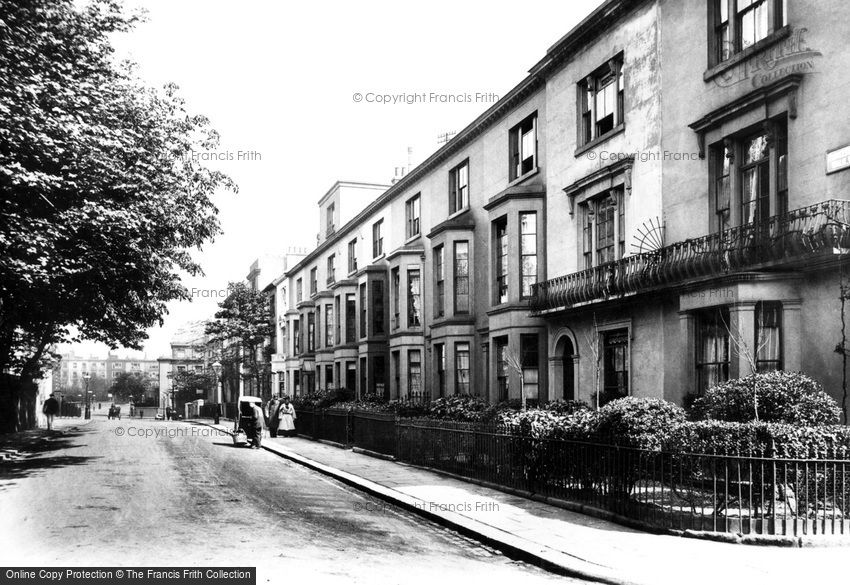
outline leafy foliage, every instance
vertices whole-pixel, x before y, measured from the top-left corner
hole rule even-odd
[[[761,373],[729,381],[709,389],[705,395],[694,400],[694,411],[697,418],[733,422],[747,422],[755,420],[754,391],[758,402],[759,421],[804,425],[827,425],[839,423],[840,410],[837,404],[815,380],[801,373],[780,371],[767,373]]]
[[[843,425],[822,425],[813,427],[761,422],[742,423],[711,420],[689,422],[674,428],[665,440],[664,450],[676,452],[752,456],[771,456],[790,458],[845,458],[850,456],[850,428]]]
[[[130,400],[138,401],[142,399],[148,387],[148,383],[141,375],[124,372],[117,377],[112,384],[110,391],[113,395],[113,402],[126,402]]]
[[[219,141],[206,118],[188,113],[175,85],[158,90],[144,86],[129,63],[116,63],[110,37],[133,29],[139,18],[124,13],[120,3],[112,0],[93,0],[82,5],[71,0],[34,0],[26,2],[3,2],[0,23],[0,206],[0,369],[17,373],[24,378],[38,377],[47,348],[61,341],[86,339],[139,349],[148,328],[162,322],[168,301],[190,298],[180,279],[180,273],[199,274],[201,270],[189,253],[219,234],[217,210],[209,197],[220,187],[236,189],[228,177],[204,167],[192,153],[214,149]]]
[[[184,404],[199,399],[205,399],[213,395],[216,388],[217,380],[214,374],[210,372],[199,372],[188,370],[175,371],[172,379],[173,397],[173,401],[179,412],[182,412]]]
[[[543,409],[547,411],[562,415],[572,414],[579,411],[586,410],[590,408],[586,403],[580,401],[570,400],[560,400],[551,401],[543,405]]]
[[[336,388],[338,389],[321,390],[308,395],[300,395],[292,398],[292,402],[295,408],[314,409],[328,408],[339,403],[344,403],[353,401],[353,396],[352,392],[344,388]]]
[[[214,319],[207,322],[205,329],[210,336],[210,344],[227,349],[223,351],[235,363],[242,363],[246,372],[245,377],[255,381],[258,394],[263,386],[263,381],[269,368],[269,361],[262,359],[261,351],[273,332],[273,326],[270,305],[266,296],[260,291],[254,290],[243,282],[233,282],[228,285],[229,294],[220,304]]]
[[[489,404],[483,399],[475,396],[453,396],[439,398],[431,403],[428,409],[428,417],[447,420],[466,421],[472,421],[481,420],[490,408]]]
[[[600,414],[598,430],[599,434],[613,444],[655,450],[660,449],[664,439],[664,435],[677,425],[684,423],[686,418],[684,409],[674,404],[657,398],[645,398],[627,397],[610,402],[600,409]]]

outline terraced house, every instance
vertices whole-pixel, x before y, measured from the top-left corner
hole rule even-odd
[[[286,376],[297,392],[341,386],[394,398],[475,394],[493,401],[520,397],[521,387],[529,398],[609,399],[621,395],[657,396],[680,402],[717,382],[758,370],[803,370],[817,378],[840,400],[846,359],[842,334],[841,261],[850,244],[847,194],[850,190],[850,111],[845,97],[850,89],[850,52],[836,23],[850,20],[850,8],[837,1],[763,0],[609,0],[556,43],[513,90],[399,182],[385,189],[348,221],[325,231],[321,244],[287,274],[289,298]],[[322,217],[331,218],[328,195],[322,201]]]

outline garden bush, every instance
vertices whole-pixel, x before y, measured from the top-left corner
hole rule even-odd
[[[693,413],[695,418],[731,422],[747,422],[756,420],[755,396],[758,402],[758,421],[810,426],[831,425],[840,421],[840,410],[837,404],[815,380],[801,373],[779,371],[777,372],[761,373],[726,382],[709,389],[705,395],[694,400]]]
[[[492,407],[482,398],[471,396],[453,396],[440,398],[432,402],[428,408],[427,415],[430,418],[460,421],[479,421],[483,419],[485,415]]]
[[[332,410],[345,410],[350,412],[354,410],[378,413],[397,414],[400,418],[421,417],[426,416],[428,411],[428,406],[417,402],[402,400],[393,400],[389,401],[377,395],[367,395],[362,399],[335,403],[328,408]]]
[[[569,414],[561,414],[557,412],[545,409],[540,409],[521,411],[507,411],[500,413],[497,419],[498,425],[510,434],[538,439],[555,439],[577,441],[591,441],[597,439],[599,416],[599,412],[584,408],[580,408]]]
[[[686,422],[686,415],[684,409],[672,403],[656,398],[645,398],[627,397],[612,401],[599,410],[598,434],[605,441],[613,444],[652,450],[660,450],[664,444],[669,433],[676,427]]]
[[[351,401],[353,398],[353,393],[345,388],[338,388],[318,391],[311,394],[295,396],[291,401],[296,409],[316,409],[327,408],[337,403]]]
[[[741,423],[710,420],[689,422],[675,427],[665,440],[664,449],[671,452],[711,454],[741,456],[791,458],[829,458],[844,459],[850,456],[850,427],[839,425],[804,426],[762,422]]]
[[[581,410],[588,410],[590,407],[584,402],[572,400],[564,400],[556,400],[545,403],[542,408],[547,411],[562,415],[569,415]]]

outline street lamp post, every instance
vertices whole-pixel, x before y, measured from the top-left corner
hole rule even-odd
[[[221,378],[222,364],[218,361],[211,364],[216,376],[216,404],[214,414],[214,423],[219,425],[221,411],[222,389],[222,382]]]
[[[89,384],[91,376],[89,372],[85,372],[81,375],[85,382],[85,412],[84,419],[91,419],[91,404],[89,388]]]

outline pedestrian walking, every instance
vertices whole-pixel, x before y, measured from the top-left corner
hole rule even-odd
[[[277,435],[279,420],[279,408],[281,403],[277,395],[274,395],[268,404],[267,408],[268,412],[268,426],[270,437],[275,438]]]
[[[252,442],[251,449],[259,449],[261,446],[263,432],[264,420],[265,417],[263,411],[257,403],[251,403],[251,412],[250,421],[248,427],[248,439]]]
[[[59,403],[54,397],[54,393],[51,393],[48,399],[44,401],[43,412],[46,416],[47,420],[47,426],[48,430],[53,430],[54,417],[59,413]]]
[[[284,396],[283,402],[278,409],[278,417],[279,421],[278,426],[278,434],[281,434],[285,437],[290,437],[295,435],[295,426],[296,412],[288,396]]]

